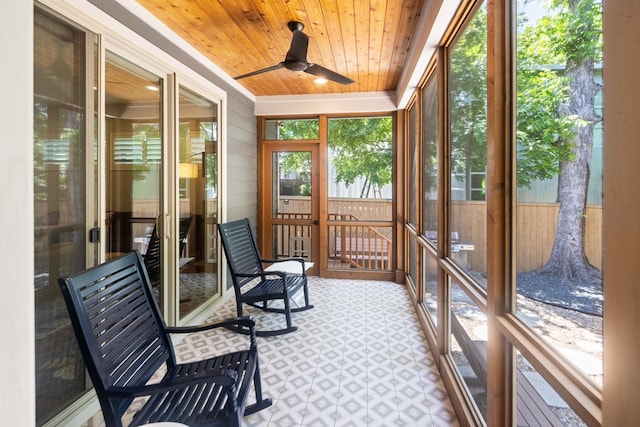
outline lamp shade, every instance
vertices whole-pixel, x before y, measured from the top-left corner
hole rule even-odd
[[[179,168],[178,172],[180,178],[196,178],[199,176],[198,171],[198,164],[194,163],[179,163]]]

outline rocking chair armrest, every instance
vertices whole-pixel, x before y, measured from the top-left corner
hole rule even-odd
[[[188,333],[199,332],[221,327],[238,326],[246,327],[252,330],[255,326],[255,322],[253,318],[249,316],[245,316],[241,317],[236,317],[213,323],[208,323],[199,325],[166,327],[167,332],[172,333]]]
[[[148,396],[183,388],[186,386],[211,383],[213,382],[226,388],[234,385],[237,380],[237,373],[229,369],[220,369],[216,374],[210,373],[205,376],[191,377],[172,381],[164,380],[158,383],[139,386],[112,386],[105,390],[108,395],[124,398],[129,397],[135,397]]]
[[[290,258],[285,258],[273,260],[267,259],[260,259],[260,263],[271,263],[271,266],[267,268],[269,274],[276,274],[279,276],[284,278],[287,274],[278,274],[277,265],[278,263],[291,262],[298,262],[300,265],[300,272],[292,272],[289,267],[285,267],[283,273],[298,275],[301,275],[302,277],[306,277],[305,259],[301,257],[292,257]],[[271,270],[271,267],[276,268]]]
[[[256,278],[259,277],[263,279],[267,276],[274,276],[272,275],[278,276],[283,279],[286,275],[286,273],[285,272],[277,271],[264,271],[260,273],[235,273],[234,275],[238,277],[252,278]]]
[[[252,273],[245,273],[239,272],[234,274],[235,276],[239,277],[252,278],[263,277],[268,274],[272,274],[277,272],[272,272]]]
[[[293,257],[289,258],[283,258],[274,260],[268,259],[260,259],[260,262],[265,263],[270,263],[270,264],[282,262],[291,261],[297,261],[303,264],[305,262],[304,258],[300,257]]]

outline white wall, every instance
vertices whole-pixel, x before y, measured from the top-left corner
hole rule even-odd
[[[0,219],[0,312],[2,317],[0,329],[0,342],[2,346],[0,353],[0,376],[3,385],[0,395],[0,426],[29,426],[35,424],[35,409],[33,273],[33,190],[32,152],[33,56],[33,3],[28,1],[3,1],[0,10],[0,55],[2,62],[0,69],[0,180],[2,188]]]

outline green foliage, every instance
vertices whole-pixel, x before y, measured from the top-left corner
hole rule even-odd
[[[591,60],[601,60],[602,54],[602,0],[554,0],[549,3],[551,8],[557,11],[556,18],[558,27],[557,34],[561,35],[550,48],[557,51],[559,56],[563,56],[567,65],[578,63],[586,59]]]
[[[388,117],[373,117],[371,118],[341,119],[330,119],[329,124],[329,147],[333,155],[332,161],[336,171],[336,180],[348,186],[354,183],[357,178],[364,178],[364,186],[361,193],[361,197],[367,197],[369,190],[373,190],[374,195],[379,194],[382,187],[392,182],[392,119]]]
[[[332,119],[329,122],[329,148],[332,154],[332,161],[336,171],[336,180],[350,186],[359,178],[364,178],[364,184],[360,197],[368,197],[370,190],[375,195],[380,193],[381,187],[392,182],[392,119],[388,117],[371,117],[367,118]],[[280,154],[279,162],[281,170],[287,173],[296,172],[299,177],[308,177],[311,170],[311,153],[304,152],[289,152]],[[281,130],[292,139],[317,138],[318,130],[318,122],[309,120],[285,120],[282,125]],[[301,195],[310,195],[311,188],[307,185],[301,185],[300,190]]]
[[[302,184],[301,186],[300,184],[299,192],[301,196],[310,196],[311,194],[311,186],[307,184]]]
[[[536,22],[530,24],[523,15],[519,17],[519,31],[517,49],[517,137],[518,147],[517,186],[528,186],[536,179],[549,179],[559,174],[561,161],[573,161],[573,129],[581,123],[578,117],[564,113],[571,100],[570,81],[564,74],[565,70],[584,60],[595,61],[601,60],[601,2],[597,0],[553,0],[546,3],[545,15]]]
[[[279,140],[293,140],[316,139],[319,137],[319,123],[317,119],[287,119],[279,122],[278,137]]]
[[[309,176],[311,169],[311,153],[307,151],[301,151],[299,152],[284,152],[279,154],[279,162],[280,168],[285,174],[289,174],[295,171],[300,176]]]
[[[487,110],[486,106],[487,90],[487,15],[485,7],[479,9],[451,50],[449,61],[449,96],[451,152],[451,161],[452,174],[468,177],[469,171],[484,171],[486,167],[486,126]]]
[[[570,159],[572,154],[571,145],[563,142],[571,139],[575,118],[559,116],[558,112],[562,104],[568,103],[568,88],[566,79],[559,75],[554,71],[544,69],[540,70],[533,69],[521,71],[518,76],[517,105],[517,135],[518,147],[517,180],[518,186],[529,186],[532,181],[538,179],[550,179],[559,173],[560,161]]]

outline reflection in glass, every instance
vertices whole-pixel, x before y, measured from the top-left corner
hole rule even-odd
[[[517,147],[516,169],[518,186],[516,211],[517,217],[517,315],[596,385],[602,386],[603,358],[602,310],[603,302],[602,279],[602,144],[603,138],[601,85],[603,72],[601,42],[601,2],[594,2],[593,7],[579,11],[580,35],[593,34],[593,38],[583,37],[575,40],[565,24],[571,14],[579,13],[573,8],[554,9],[551,3],[540,0],[518,2],[517,63]],[[570,42],[549,44],[549,28],[553,28],[554,37]]]
[[[423,277],[424,282],[423,285],[424,293],[423,300],[423,304],[434,326],[437,327],[438,321],[438,295],[437,272],[437,261],[424,249],[424,257],[423,264],[424,268]]]
[[[415,235],[413,233],[409,233],[408,238],[408,249],[409,267],[408,272],[411,279],[410,283],[414,289],[416,289],[418,277],[417,251],[417,243]]]
[[[94,141],[87,141],[87,120],[92,120],[94,112],[86,109],[93,108],[92,95],[85,92],[87,77],[93,82],[96,75],[85,75],[85,63],[95,61],[95,57],[86,57],[85,43],[95,47],[93,40],[87,42],[85,34],[36,10],[34,21],[34,229],[35,349],[36,415],[38,426],[90,389],[90,384],[85,375],[84,366],[57,283],[57,279],[85,269],[89,251],[86,234],[88,220],[93,227],[95,219],[87,216],[87,208],[94,213],[96,200],[87,200],[87,192],[93,189],[87,187],[87,172],[96,165],[86,165],[87,150],[92,149]]]
[[[451,286],[451,345],[450,354],[460,375],[464,382],[479,412],[486,421],[487,414],[487,386],[486,365],[487,319],[486,315],[466,294],[458,284],[452,281]]]
[[[161,250],[162,224],[160,220],[160,199],[162,179],[162,124],[161,119],[162,79],[111,52],[107,52],[105,62],[105,116],[106,170],[106,259],[114,258],[135,249],[142,253],[152,285],[162,299],[161,268],[163,260]]]
[[[418,174],[417,165],[417,143],[416,139],[417,129],[417,109],[415,103],[410,109],[408,113],[408,163],[407,167],[408,181],[408,222],[417,228],[417,203],[416,196],[418,193],[418,185],[417,178]]]
[[[414,103],[409,109],[408,114],[408,163],[407,167],[408,181],[408,197],[408,222],[412,225],[414,230],[418,227],[417,220],[418,192],[418,174],[417,165],[418,165],[417,154],[417,108]],[[415,289],[417,285],[418,278],[417,259],[417,248],[416,235],[412,232],[407,232],[408,244],[408,274],[411,286]]]
[[[217,273],[217,238],[218,184],[217,149],[218,137],[217,104],[181,86],[179,92],[179,148],[178,159],[179,211],[177,261],[179,273],[180,319],[219,293]]]
[[[483,4],[464,30],[450,51],[449,64],[450,154],[451,162],[450,180],[451,190],[450,227],[452,238],[451,256],[460,267],[468,271],[482,273],[486,272],[485,244],[486,238],[486,220],[485,186],[487,157],[486,142],[487,63],[486,44],[487,40],[486,23],[486,6]]]

